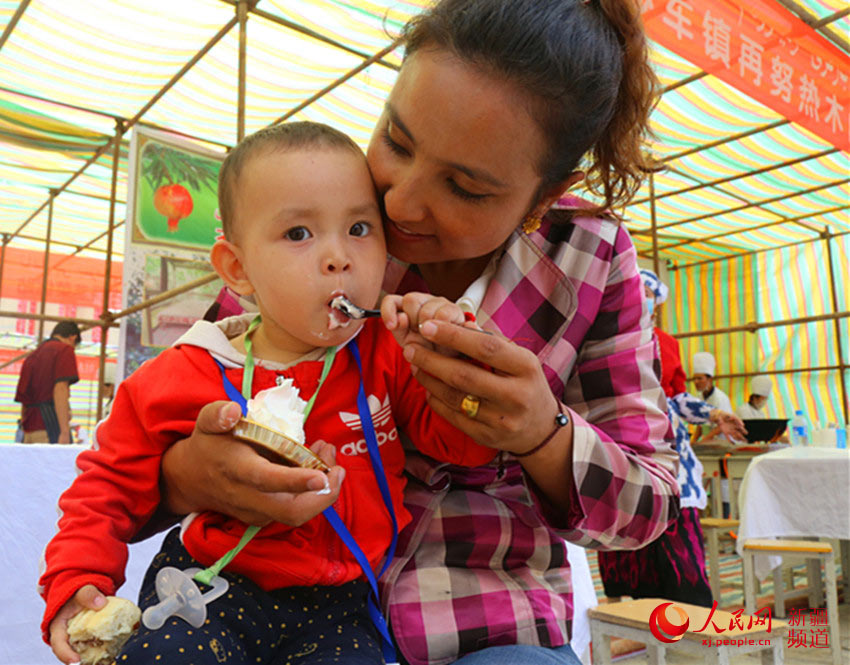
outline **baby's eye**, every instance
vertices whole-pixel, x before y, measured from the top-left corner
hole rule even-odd
[[[360,221],[353,224],[350,229],[349,234],[357,237],[363,237],[369,234],[371,230],[372,226],[369,222]]]
[[[297,226],[290,229],[285,232],[284,237],[289,240],[297,242],[305,240],[311,236],[309,230],[305,227],[301,226]]]

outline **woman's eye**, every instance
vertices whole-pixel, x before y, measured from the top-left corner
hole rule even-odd
[[[369,234],[371,230],[371,224],[367,222],[358,222],[353,224],[349,231],[350,235],[358,237],[363,237]]]
[[[409,156],[409,152],[403,147],[392,139],[387,128],[385,128],[381,133],[382,138],[386,146],[394,153],[401,156]]]
[[[447,181],[452,192],[457,196],[462,199],[473,202],[479,202],[490,196],[489,194],[478,194],[470,192],[459,186],[453,179],[448,179]]]
[[[306,228],[302,226],[298,226],[287,230],[283,236],[288,240],[294,241],[296,242],[304,240],[310,237],[310,232]]]

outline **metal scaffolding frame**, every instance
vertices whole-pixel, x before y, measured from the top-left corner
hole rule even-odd
[[[106,349],[107,330],[124,317],[212,281],[217,277],[213,274],[175,288],[119,312],[110,312],[108,308],[114,233],[126,222],[115,220],[117,182],[123,138],[135,124],[142,124],[205,143],[229,148],[229,145],[143,121],[144,114],[221,40],[233,28],[239,26],[239,46],[237,117],[237,136],[240,140],[245,133],[247,24],[250,17],[257,17],[362,58],[361,63],[278,118],[272,124],[283,122],[373,64],[396,70],[398,66],[386,60],[386,56],[398,47],[398,40],[370,55],[299,24],[256,8],[257,0],[220,0],[234,8],[234,16],[130,119],[98,110],[80,107],[0,86],[0,91],[110,118],[115,121],[115,131],[62,186],[51,190],[48,199],[11,233],[3,233],[0,248],[0,294],[2,289],[6,247],[16,239],[45,242],[40,314],[0,311],[0,316],[38,320],[41,340],[44,322],[69,318],[45,315],[49,252],[51,244],[74,247],[74,252],[56,262],[53,268],[86,249],[105,253],[104,295],[99,319],[73,319],[85,329],[101,327],[99,385],[103,383]],[[716,188],[734,181],[799,164],[837,152],[830,149],[769,165],[765,167],[658,194],[653,173],[649,177],[650,196],[633,203],[650,203],[651,225],[649,229],[631,231],[636,236],[651,236],[651,252],[642,252],[641,256],[650,257],[658,273],[663,251],[695,243],[710,243],[716,239],[794,222],[817,235],[781,246],[729,253],[725,256],[669,267],[676,270],[722,261],[727,261],[805,243],[824,241],[829,259],[832,312],[822,315],[676,334],[679,338],[715,335],[744,331],[753,332],[767,327],[799,325],[813,321],[833,320],[836,327],[838,366],[768,371],[775,373],[839,370],[845,420],[850,421],[850,405],[845,375],[849,366],[844,356],[839,327],[839,320],[850,316],[850,312],[839,312],[832,240],[850,232],[831,233],[828,226],[823,231],[803,221],[849,208],[845,205],[795,217],[783,217],[760,225],[694,238],[681,237],[667,244],[659,244],[660,232],[675,227],[756,207],[779,216],[763,206],[850,182],[847,178],[722,210],[658,225],[656,210],[658,200],[707,188]],[[51,240],[52,212],[55,199],[64,192],[106,200],[104,196],[70,190],[70,185],[90,166],[106,155],[111,147],[112,174],[107,230],[82,245]],[[783,5],[843,50],[849,51],[846,37],[831,28],[830,24],[850,13],[849,7],[817,21],[792,0],[777,0]],[[658,161],[668,166],[683,158],[787,125],[790,121],[781,119],[673,154]],[[46,238],[24,235],[22,230],[47,208],[48,213]],[[21,0],[0,38],[1,50],[13,32],[31,0]],[[666,86],[664,93],[683,87],[708,75],[703,70]],[[0,369],[26,357],[28,351],[0,365]],[[105,250],[91,247],[105,237],[108,244]],[[102,403],[98,398],[97,419],[102,416]]]

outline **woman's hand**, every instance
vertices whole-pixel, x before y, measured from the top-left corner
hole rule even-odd
[[[107,602],[106,597],[94,586],[89,584],[80,588],[71,599],[67,601],[57,613],[49,625],[48,631],[52,650],[60,661],[67,664],[80,662],[80,657],[72,648],[69,641],[67,624],[69,620],[79,612],[85,609],[98,610],[104,607]]]
[[[415,343],[406,344],[404,357],[411,362],[416,378],[429,392],[428,403],[436,412],[478,442],[493,448],[517,454],[534,452],[518,460],[557,514],[568,510],[572,483],[572,456],[573,426],[571,421],[558,428],[555,418],[559,413],[558,403],[552,393],[539,362],[533,353],[498,335],[485,333],[479,329],[429,319],[419,326],[419,333],[438,349],[445,349],[465,357],[453,357]],[[462,407],[465,396],[479,401],[477,413],[467,414]],[[543,447],[537,446],[551,436]]]
[[[553,430],[558,408],[542,369],[535,355],[500,336],[435,320],[428,320],[419,326],[419,332],[425,339],[441,348],[447,348],[466,357],[451,357],[415,343],[405,345],[405,356],[412,364],[417,379],[429,392],[429,403],[435,411],[481,444],[513,453],[523,453],[533,448]],[[464,412],[461,404],[467,395],[478,399],[479,407],[474,419]]]
[[[292,526],[299,526],[316,516],[337,500],[345,472],[344,468],[335,466],[335,447],[319,441],[310,448],[332,469],[328,474],[315,470],[288,467],[268,461],[247,445],[229,434],[241,415],[238,405],[232,402],[218,401],[205,406],[200,412],[192,435],[167,449],[162,462],[162,487],[165,504],[172,513],[181,514],[203,510],[214,510],[259,527],[274,520]],[[330,493],[317,493],[329,487]]]
[[[467,321],[462,309],[455,303],[445,298],[418,292],[410,292],[404,295],[386,295],[381,302],[381,314],[385,327],[392,332],[399,345],[403,347],[411,343],[417,343],[427,348],[435,348],[419,334],[419,326],[427,320],[437,320],[462,325]],[[440,350],[451,355],[448,349]]]
[[[712,409],[709,417],[716,430],[733,440],[745,440],[747,431],[745,426],[742,420],[734,414],[717,409]]]

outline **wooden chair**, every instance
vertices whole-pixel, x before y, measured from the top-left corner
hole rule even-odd
[[[713,598],[719,603],[721,598],[721,591],[719,565],[720,547],[720,538],[722,534],[730,533],[740,525],[739,519],[726,519],[719,517],[701,517],[700,522],[704,536],[708,544],[707,552],[709,568],[709,579]]]
[[[728,665],[732,656],[761,650],[761,665],[782,665],[784,638],[787,631],[787,622],[772,620],[769,626],[757,625],[747,628],[751,616],[737,617],[731,613],[707,608],[681,603],[672,603],[686,612],[688,619],[688,626],[681,638],[671,643],[660,642],[651,632],[649,625],[652,612],[661,604],[671,602],[660,598],[648,598],[614,603],[602,604],[589,610],[592,645],[592,665],[611,665],[611,637],[616,636],[646,643],[650,665],[666,665],[666,649],[683,650],[703,656],[704,662]],[[741,621],[745,629],[737,628],[737,620]],[[731,630],[732,623],[736,622],[735,630]]]
[[[748,614],[754,612],[756,603],[754,560],[756,554],[782,556],[784,564],[785,559],[804,559],[808,566],[809,608],[820,608],[823,602],[823,586],[820,569],[823,562],[825,568],[827,624],[833,665],[841,665],[841,651],[836,571],[833,548],[830,543],[821,541],[798,540],[748,539],[743,544],[743,571],[745,610]],[[785,595],[783,586],[782,565],[773,570],[775,609],[775,616],[785,617]]]

